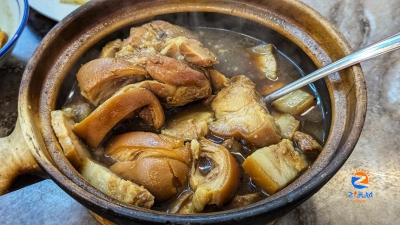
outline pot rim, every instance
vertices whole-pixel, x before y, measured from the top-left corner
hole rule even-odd
[[[352,124],[347,138],[340,141],[346,144],[335,154],[331,160],[315,177],[289,193],[285,196],[281,196],[266,203],[254,204],[248,207],[209,214],[185,215],[181,215],[167,214],[153,211],[135,210],[128,208],[123,204],[108,201],[88,191],[72,181],[56,167],[48,155],[42,150],[40,146],[44,145],[41,137],[41,133],[38,127],[41,124],[33,118],[30,108],[29,86],[38,60],[45,50],[49,42],[61,28],[71,22],[75,16],[82,14],[89,10],[94,3],[90,3],[69,16],[56,26],[52,30],[44,39],[29,62],[25,71],[21,85],[19,96],[19,116],[25,138],[30,146],[33,154],[43,169],[67,192],[74,195],[75,198],[104,212],[108,211],[115,214],[119,214],[132,219],[140,219],[152,222],[193,223],[216,223],[221,221],[236,220],[264,213],[278,210],[288,203],[303,201],[306,196],[310,196],[312,193],[320,188],[321,184],[325,184],[344,163],[351,153],[356,143],[361,132],[365,117],[366,111],[366,87],[364,78],[361,69],[358,65],[350,68],[356,79],[355,86],[358,98],[356,102],[354,120]],[[320,15],[312,9],[302,3],[298,2],[284,0],[287,4],[291,4],[300,7],[315,19],[320,21],[329,31],[332,35],[336,36],[341,45],[344,52],[349,53],[350,47],[339,32]]]

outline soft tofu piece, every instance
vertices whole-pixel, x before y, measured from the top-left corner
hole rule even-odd
[[[279,129],[282,137],[288,139],[292,139],[294,133],[298,130],[300,126],[300,122],[293,117],[292,115],[288,114],[279,114],[281,115],[274,116],[275,122]]]
[[[246,158],[246,159],[242,165],[245,171],[254,181],[254,182],[270,195],[275,193],[287,185],[297,177],[301,172],[307,168],[308,164],[303,154],[295,150],[291,141],[287,139],[283,139],[280,143],[259,149]]]
[[[279,111],[284,113],[288,113],[292,115],[299,115],[314,105],[314,97],[310,94],[309,93],[299,89],[292,92],[272,102],[272,106]]]
[[[100,165],[89,159],[85,159],[82,166],[81,171],[82,176],[93,186],[97,189],[105,194],[118,200],[122,202],[146,208],[151,208],[154,203],[154,196],[147,190],[145,188],[134,183],[133,182],[122,179],[105,167]]]

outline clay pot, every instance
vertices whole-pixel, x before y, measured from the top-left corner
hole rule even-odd
[[[323,150],[311,167],[290,185],[273,195],[261,201],[243,208],[220,212],[191,215],[176,215],[153,211],[126,205],[106,196],[87,183],[65,158],[51,127],[50,112],[59,106],[65,90],[75,77],[70,72],[86,52],[111,34],[130,26],[152,20],[157,16],[172,18],[179,18],[182,13],[197,12],[207,18],[204,23],[208,26],[227,26],[230,30],[240,25],[245,25],[241,32],[253,35],[252,32],[275,33],[296,46],[302,53],[305,59],[319,67],[344,56],[351,51],[348,44],[335,28],[316,12],[300,2],[289,0],[259,0],[243,1],[209,0],[196,1],[156,0],[141,1],[137,0],[93,0],[70,15],[53,28],[44,39],[27,66],[21,84],[19,95],[19,111],[17,127],[12,135],[1,140],[0,144],[0,190],[4,193],[14,177],[19,174],[37,169],[38,165],[61,187],[74,198],[96,213],[114,222],[128,224],[230,224],[234,223],[247,224],[265,224],[296,206],[320,189],[339,169],[350,155],[360,135],[366,112],[366,89],[364,77],[359,64],[341,72],[330,76],[320,83],[320,91],[329,112],[327,118],[330,122],[329,131]],[[182,24],[187,20],[177,20]]]

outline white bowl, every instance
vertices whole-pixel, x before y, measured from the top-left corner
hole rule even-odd
[[[28,18],[29,10],[28,0],[0,0],[0,29],[6,32],[8,36],[8,40],[6,44],[0,49],[0,66],[10,54],[17,41],[21,34],[26,24]]]

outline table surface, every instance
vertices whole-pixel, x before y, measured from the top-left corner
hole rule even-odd
[[[400,50],[363,63],[362,67],[367,80],[368,92],[368,109],[366,121],[361,137],[353,153],[342,168],[321,190],[300,206],[284,217],[278,220],[277,224],[284,225],[319,225],[394,224],[400,224],[400,135]],[[3,225],[14,225],[25,224],[36,225],[65,224],[71,225],[78,224],[93,225],[98,223],[88,213],[86,209],[66,194],[55,184],[50,180],[45,180],[30,186],[20,189],[0,197],[0,220]],[[336,0],[330,1],[302,0],[307,4],[321,13],[341,31],[354,49],[370,44],[399,31],[400,25],[400,0]],[[55,23],[32,11],[28,24],[16,46],[11,57],[0,69],[0,135],[5,136],[10,133],[16,120],[17,98],[19,84],[25,65],[42,38]],[[353,189],[351,183],[351,177],[354,172],[360,170],[368,171],[369,183],[368,191],[373,193],[373,197],[364,202],[352,201],[348,195]]]

